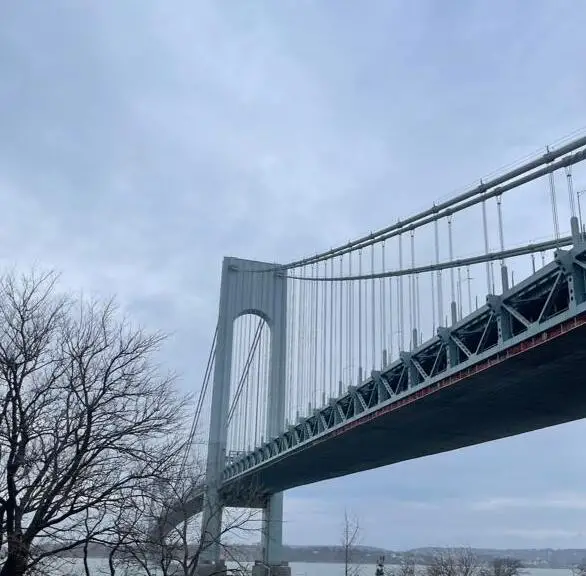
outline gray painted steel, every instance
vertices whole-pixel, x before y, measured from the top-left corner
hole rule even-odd
[[[558,251],[553,262],[499,296],[489,295],[485,306],[450,327],[440,329],[435,337],[378,372],[373,372],[367,380],[280,434],[255,451],[229,463],[222,473],[224,497],[237,505],[244,486],[254,483],[268,493],[422,456],[496,439],[580,418],[586,416],[586,386],[582,385],[586,361],[586,249],[581,243],[568,251]]]
[[[234,321],[240,316],[253,313],[264,319],[270,328],[270,358],[267,420],[267,437],[276,437],[284,426],[286,349],[286,318],[287,288],[285,274],[275,270],[275,265],[227,257],[223,261],[211,411],[205,490],[202,495],[195,493],[192,501],[194,513],[198,512],[203,504],[203,531],[205,559],[215,563],[220,559],[221,510],[227,503],[220,493],[226,454]],[[263,561],[268,564],[280,562],[282,543],[282,494],[273,491],[265,497],[261,505],[263,509]],[[251,495],[252,484],[248,484],[246,492],[246,504],[250,505],[252,496],[256,501],[257,495]]]

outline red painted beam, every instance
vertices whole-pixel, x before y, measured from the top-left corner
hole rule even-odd
[[[496,353],[491,357],[474,365],[451,374],[449,377],[429,385],[406,397],[368,414],[337,429],[300,448],[305,449],[345,433],[361,425],[376,419],[381,416],[413,403],[422,398],[435,393],[442,389],[453,385],[527,351],[536,348],[586,324],[586,312],[537,335],[508,348],[504,352]]]

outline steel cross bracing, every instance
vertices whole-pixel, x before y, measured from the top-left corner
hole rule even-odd
[[[352,422],[357,424],[377,415],[382,408],[393,408],[439,389],[459,374],[484,369],[502,357],[508,351],[518,352],[512,348],[521,346],[555,328],[561,330],[564,324],[586,310],[586,246],[583,242],[570,250],[557,250],[554,261],[501,295],[488,295],[486,304],[470,315],[448,328],[439,328],[436,336],[412,351],[401,354],[401,358],[379,372],[373,371],[370,377],[358,387],[352,387],[340,398],[330,400],[328,404],[252,452],[228,459],[222,478],[224,484],[313,443],[342,433]]]

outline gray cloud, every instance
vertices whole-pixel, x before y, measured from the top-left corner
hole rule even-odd
[[[504,5],[483,1],[439,5],[431,1],[403,4],[374,1],[366,7],[353,3],[280,3],[154,2],[136,1],[86,4],[20,2],[4,7],[0,25],[0,199],[3,216],[0,237],[2,264],[23,267],[38,264],[63,270],[63,284],[72,289],[104,295],[116,292],[125,309],[145,325],[172,333],[164,353],[167,363],[181,372],[184,389],[198,389],[215,320],[222,255],[284,261],[323,249],[423,208],[457,188],[586,124],[583,105],[586,87],[581,58],[585,7],[576,2],[520,2]],[[343,508],[350,507],[363,518],[365,542],[394,547],[440,544],[585,546],[582,497],[583,422],[292,491],[286,497],[286,536],[290,542],[337,542]],[[506,199],[508,243],[550,234],[546,192],[537,188],[530,210],[524,196]],[[470,254],[478,249],[468,241],[473,222],[462,222],[458,244]],[[586,185],[585,175],[577,171],[577,185]]]

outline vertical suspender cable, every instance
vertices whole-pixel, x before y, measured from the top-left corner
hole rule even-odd
[[[318,330],[318,282],[312,282],[314,289],[313,303],[314,311],[314,318],[312,326],[313,335],[312,340],[313,361],[312,378],[311,406],[310,413],[312,408],[316,408],[317,404],[318,388],[317,384],[318,368],[317,370],[318,362],[318,340],[317,336]],[[317,278],[318,269],[316,269],[319,264],[319,262],[314,269],[312,266],[312,276]]]
[[[461,271],[461,267],[457,267],[457,284],[458,306],[458,315],[460,320],[461,320],[463,316],[462,307],[462,284]]]
[[[267,342],[270,349],[270,340],[267,335],[259,341],[258,354],[258,365],[260,369],[256,384],[257,391],[257,404],[255,407],[256,417],[255,419],[259,421],[258,426],[258,442],[261,443],[262,437],[266,432],[266,422],[263,426],[263,407],[266,402],[265,390],[268,386],[268,380],[265,375],[265,366],[268,361],[266,354]],[[265,298],[265,293],[268,288],[267,282],[267,278],[263,277],[260,288],[260,297],[263,302]],[[255,421],[255,437],[257,425]]]
[[[256,327],[252,324],[258,324],[258,322],[252,322],[256,319],[250,314],[246,315],[247,322],[246,349],[245,364],[243,368],[246,372],[244,383],[244,388],[242,396],[242,417],[244,421],[242,428],[242,439],[240,442],[240,449],[244,452],[248,443],[248,429],[249,421],[248,404],[250,400],[250,379],[248,376],[248,356],[254,353],[254,342],[252,337],[253,331]],[[249,281],[252,281],[252,275],[248,274]],[[258,327],[261,328],[262,324]]]
[[[571,165],[565,168],[565,170],[567,181],[568,192],[569,200],[571,215],[572,217],[576,217],[576,211],[575,198],[573,186],[572,167]]]
[[[409,273],[408,280],[408,295],[409,317],[410,328],[409,341],[409,348],[413,349],[415,345],[414,342],[415,326],[414,315],[414,296],[413,275]],[[413,255],[414,247],[413,245],[414,233],[411,229],[410,236],[411,262],[411,268],[414,267],[413,263],[414,257],[414,253]]]
[[[328,391],[329,391],[334,380],[334,360],[333,356],[334,350],[334,283],[333,281],[329,283],[329,298],[330,302],[329,313],[329,355],[328,378]],[[330,276],[334,278],[334,260],[333,257],[330,261]]]
[[[380,282],[380,294],[379,298],[380,302],[380,312],[379,314],[381,327],[382,351],[382,358],[381,367],[384,367],[388,362],[387,337],[386,339],[387,328],[385,324],[386,306],[385,279],[381,277]],[[381,260],[382,272],[386,272],[385,253],[385,241],[383,240],[381,244]]]
[[[311,392],[311,384],[312,358],[311,354],[312,348],[312,341],[313,337],[312,330],[313,310],[312,305],[313,289],[312,282],[308,282],[306,293],[306,330],[305,334],[304,367],[305,371],[303,400],[304,402],[304,415],[309,416],[308,407],[310,402]],[[313,274],[313,264],[310,264],[308,272],[308,276],[310,279]]]
[[[421,344],[422,340],[421,339],[422,330],[421,329],[421,307],[419,299],[419,274],[415,274],[415,324],[417,331],[417,342],[416,340],[417,345]]]
[[[288,326],[287,335],[287,342],[288,346],[287,357],[288,379],[287,394],[287,405],[286,409],[287,419],[287,423],[290,424],[293,417],[293,412],[292,407],[294,403],[293,396],[295,386],[293,360],[294,350],[294,335],[296,332],[296,311],[297,287],[298,281],[286,278],[287,292],[290,302],[287,312],[287,322]]]
[[[488,230],[487,221],[486,206],[486,202],[484,199],[482,202],[482,212],[483,228],[484,240],[485,254],[489,254],[489,247]],[[489,261],[485,262],[486,270],[487,294],[493,293],[493,282],[491,276],[491,267]]]
[[[249,447],[249,437],[250,433],[249,426],[251,421],[249,412],[250,396],[250,379],[247,372],[244,384],[245,389],[243,394],[244,398],[244,418],[245,424],[244,437],[241,443],[241,450],[246,451]],[[253,347],[255,342],[250,338],[251,332],[252,316],[248,314],[249,325],[248,336],[248,346]],[[252,352],[254,358],[254,348]]]
[[[248,402],[250,398],[249,386],[250,380],[247,373],[243,383],[244,387],[242,397],[242,417],[244,421],[242,428],[242,439],[240,442],[240,450],[244,451],[248,442]],[[242,369],[246,370],[246,364],[248,360],[247,356],[250,354],[250,348],[254,345],[251,337],[252,327],[252,315],[247,313],[246,318],[247,327],[246,342],[246,348],[247,354],[245,358],[245,364]],[[252,282],[252,275],[247,273],[249,284]]]
[[[363,366],[362,343],[362,280],[358,280],[358,327],[359,325],[358,334],[358,385],[362,384],[362,372]],[[359,258],[359,276],[362,276],[362,249],[358,250]]]
[[[239,316],[239,348],[238,369],[235,375],[237,379],[235,382],[237,384],[243,372],[244,365],[246,354],[246,335],[247,321],[249,320],[249,316]],[[240,440],[242,433],[243,413],[243,401],[240,401],[240,398],[235,398],[236,403],[235,438],[233,450],[239,450]],[[243,270],[240,276],[242,280],[242,292],[246,294],[246,282],[249,278],[247,273]],[[242,386],[245,385],[243,381]]]
[[[304,320],[305,314],[305,292],[306,284],[304,280],[300,280],[298,313],[299,315],[297,339],[297,395],[296,420],[298,420],[302,413],[301,410],[303,401],[303,395],[302,393],[304,377],[303,361],[304,351],[303,340],[302,335],[305,330],[305,324]],[[300,276],[305,277],[305,267],[302,267]]]
[[[496,197],[498,216],[499,234],[500,248],[502,253],[504,250],[504,236],[503,229],[502,210],[502,206],[501,195]],[[501,260],[501,282],[502,292],[508,291],[508,273],[505,259],[503,257]]]
[[[455,324],[457,320],[456,301],[455,288],[454,269],[452,266],[450,269],[450,278],[451,300],[451,318],[452,324]],[[451,263],[453,260],[453,249],[452,226],[452,215],[450,214],[447,219],[448,223],[449,243],[449,259]]]
[[[272,349],[269,341],[267,346],[268,352],[268,356],[267,360],[268,366],[268,377],[266,381],[267,398],[266,402],[267,408],[267,440],[275,433],[275,430],[282,431],[282,422],[277,418],[278,412],[276,409],[278,405],[274,399],[271,385],[273,376],[271,363]],[[275,270],[264,274],[265,279],[268,283],[268,286],[272,286],[269,292],[269,313],[272,318],[276,318],[276,297],[275,284],[272,282],[275,277]],[[275,389],[275,396],[278,396],[278,392]]]
[[[236,388],[231,385],[235,380],[235,376],[238,372],[239,368],[240,344],[239,332],[241,320],[232,320],[232,348],[230,362],[231,362],[230,391],[231,396],[234,392]],[[239,269],[236,276],[235,285],[232,291],[233,305],[237,299],[237,294],[242,293],[242,270]],[[229,449],[232,450],[235,444],[236,434],[235,423],[231,425],[227,420],[228,429],[227,432],[227,438],[229,442]]]
[[[432,315],[432,336],[436,335],[436,311],[435,288],[435,276],[432,271],[430,275],[431,285],[431,293]]]
[[[472,299],[471,286],[471,282],[473,278],[470,275],[470,266],[467,266],[467,272],[466,277],[468,288],[468,307],[469,305],[468,312],[469,314],[472,313]]]
[[[266,417],[265,432],[267,440],[270,438],[277,423],[276,418],[277,414],[273,412],[272,408],[274,408],[271,391],[270,392],[272,374],[271,357],[272,351],[269,339],[263,337],[263,340],[266,344],[266,354],[267,376],[265,380],[265,401]],[[269,289],[269,315],[274,318],[276,317],[276,296],[274,286]],[[271,287],[272,281],[271,276],[276,273],[273,271],[264,275],[267,286]],[[279,422],[279,430],[283,424]]]
[[[253,443],[255,447],[260,444],[261,426],[260,414],[261,392],[263,373],[262,367],[264,359],[263,356],[263,350],[262,341],[261,341],[256,358],[256,376],[255,397],[254,420],[254,439]]]
[[[291,319],[292,301],[291,286],[289,282],[287,282],[287,272],[283,272],[284,276],[283,280],[286,286],[285,321],[285,328],[284,326],[286,340],[285,361],[285,379],[284,402],[284,421],[285,429],[287,429],[289,422],[289,392],[291,388],[290,368],[291,346]]]
[[[438,326],[441,326],[443,322],[443,290],[442,273],[441,269],[437,269],[437,302],[438,322]],[[439,265],[440,261],[439,238],[439,221],[436,219],[434,222],[435,250],[435,255],[436,265],[440,266]]]
[[[411,310],[411,349],[415,348],[417,345],[417,294],[415,286],[416,280],[416,274],[409,274],[409,281],[411,285],[411,290],[412,294],[409,295],[409,307]],[[415,268],[415,230],[411,230],[411,269]]]
[[[303,380],[302,407],[303,410],[302,414],[307,416],[307,406],[309,397],[310,379],[310,356],[309,356],[311,337],[311,286],[310,282],[306,282],[305,301],[304,308],[305,324],[304,339],[303,362],[304,375]],[[308,278],[310,278],[310,267],[308,266],[306,273]]]
[[[264,345],[265,353],[264,351],[265,376],[263,380],[263,393],[262,404],[264,413],[263,416],[265,441],[268,441],[270,437],[270,431],[271,427],[270,422],[272,415],[269,411],[269,389],[271,378],[270,347],[270,340],[264,337],[260,343]],[[274,291],[270,293],[274,295]]]
[[[575,244],[580,241],[581,235],[580,224],[576,215],[575,197],[574,192],[573,186],[572,171],[572,165],[565,167],[567,183],[571,217],[570,221],[571,227],[571,234]]]
[[[348,378],[348,385],[352,385],[354,382],[354,358],[353,349],[355,340],[354,323],[354,299],[355,285],[353,281],[348,281],[349,295],[349,319],[348,342],[348,366],[347,366],[349,375]],[[352,276],[352,258],[353,252],[349,252],[349,276]]]
[[[233,344],[231,364],[232,369],[230,378],[231,382],[230,390],[231,400],[233,401],[236,389],[237,375],[240,369],[240,347],[241,341],[240,337],[241,319],[235,319],[233,326]],[[233,451],[236,440],[236,434],[235,432],[236,422],[231,424],[227,422],[228,425],[229,451]],[[237,292],[241,293],[242,289],[241,284],[242,271],[239,269],[237,280]]]
[[[393,325],[393,313],[392,309],[393,303],[392,280],[392,277],[389,277],[388,282],[388,294],[389,300],[388,304],[389,316],[389,327],[388,331],[389,335],[389,351],[387,361],[389,364],[392,360],[393,356],[393,338],[394,334]]]
[[[399,328],[399,337],[398,350],[401,351],[405,350],[404,343],[404,308],[403,285],[403,276],[399,275],[397,280],[398,286],[398,304]],[[398,236],[399,250],[399,270],[402,271],[403,267],[402,238],[401,232]]]
[[[322,309],[321,311],[322,323],[321,338],[322,344],[321,357],[321,365],[322,369],[321,374],[321,384],[322,390],[325,389],[328,377],[328,373],[329,371],[326,365],[327,359],[327,352],[326,354],[327,346],[327,304],[326,299],[327,283],[321,283],[322,300],[321,298]],[[326,271],[326,263],[324,260],[324,276]]]
[[[239,429],[237,446],[234,448],[238,451],[242,450],[243,441],[246,433],[245,411],[245,396],[246,382],[245,367],[251,341],[249,337],[251,320],[251,315],[248,314],[241,317],[241,322],[243,330],[242,335],[242,354],[240,366],[240,371],[242,383],[242,392],[238,402],[239,414],[238,419]],[[245,290],[248,290],[251,279],[250,275],[247,270],[245,274]]]
[[[343,378],[342,372],[343,368],[344,344],[343,334],[344,330],[343,315],[343,311],[344,307],[343,302],[343,282],[339,280],[338,284],[339,306],[339,317],[337,330],[339,343],[338,348],[339,348],[338,367],[337,379],[340,383]],[[343,277],[343,256],[340,256],[339,265],[339,276]],[[336,382],[331,383],[333,387],[330,394],[332,397],[336,397]]]
[[[312,405],[315,410],[319,404],[319,392],[322,380],[321,375],[322,336],[321,332],[322,324],[322,310],[323,286],[321,282],[311,282],[316,285],[314,288],[315,300],[314,304],[315,308],[315,318],[314,357],[315,375],[312,396]],[[322,263],[318,262],[316,265],[316,272],[315,277],[317,278],[321,275],[320,267]],[[325,261],[324,264],[324,273],[325,271]]]
[[[305,372],[303,388],[304,389],[303,396],[303,414],[308,417],[308,407],[311,390],[311,376],[312,360],[311,356],[312,330],[312,293],[313,287],[311,282],[307,282],[306,295],[306,305],[305,309],[306,315],[306,328],[304,336],[304,372]],[[307,273],[310,279],[313,273],[312,268],[313,265],[309,265]]]
[[[560,234],[559,229],[559,225],[557,207],[556,191],[555,186],[555,177],[554,172],[550,172],[548,176],[549,180],[550,196],[552,208],[552,213],[554,229],[554,236],[556,240],[559,240]]]
[[[259,382],[260,394],[259,413],[260,445],[264,444],[267,439],[267,393],[266,384],[269,378],[269,366],[267,350],[267,340],[262,338],[261,342],[262,374]]]
[[[376,337],[376,317],[375,294],[375,280],[371,278],[371,342],[368,346],[370,349],[370,367],[373,371],[376,367],[376,352],[377,348]],[[371,256],[371,274],[374,274],[375,262],[374,258],[375,254],[374,253],[375,246],[373,243],[370,248]]]
[[[238,375],[240,372],[242,364],[241,360],[242,354],[242,341],[243,321],[242,317],[237,319],[237,328],[238,326],[237,335],[237,356],[234,360],[233,367],[233,372],[231,375],[232,383],[235,384],[231,386],[231,394],[234,394],[236,390],[236,385],[238,381]],[[238,430],[237,428],[239,423],[238,414],[239,404],[235,405],[236,416],[234,420],[231,424],[232,432],[231,434],[232,438],[232,442],[230,448],[231,452],[235,450],[238,442]]]

